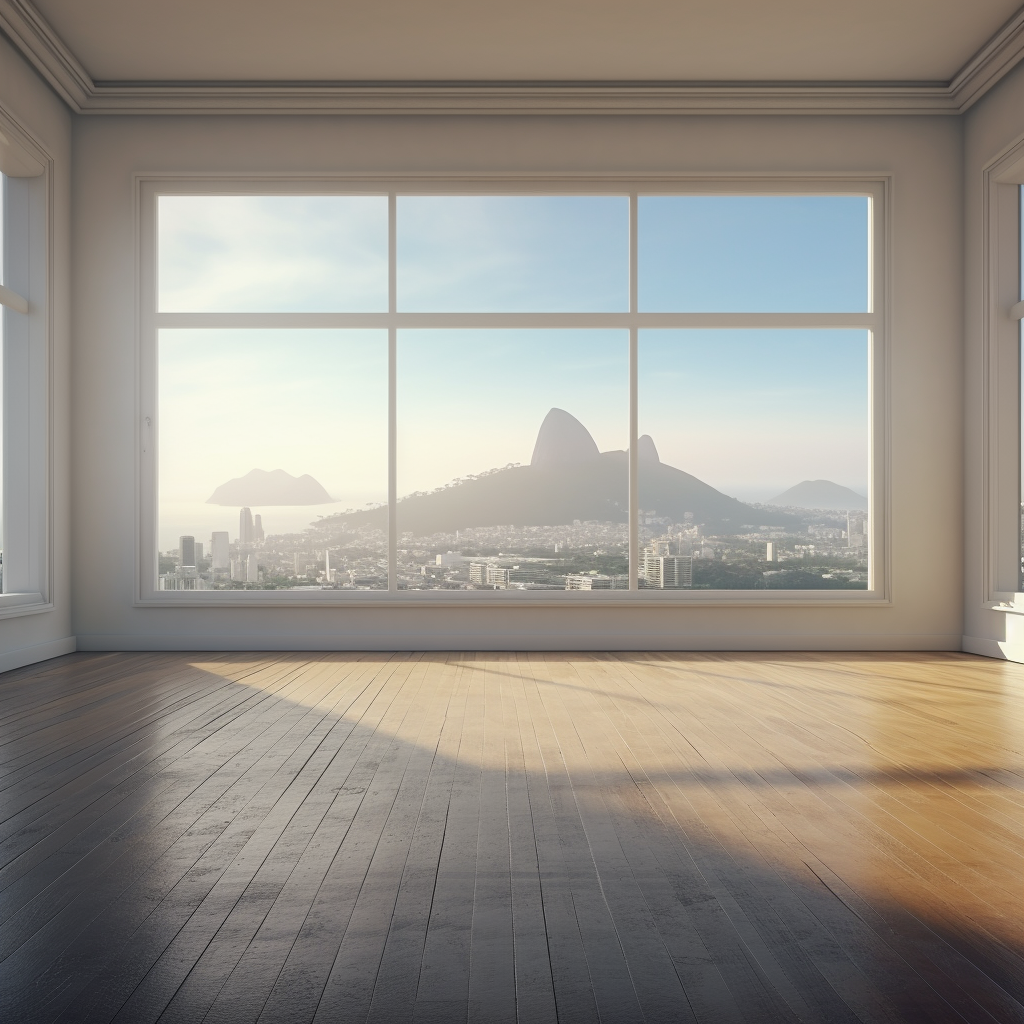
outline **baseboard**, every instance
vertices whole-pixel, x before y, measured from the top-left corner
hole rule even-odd
[[[710,634],[688,635],[631,632],[626,634],[549,634],[393,633],[383,632],[346,635],[327,634],[141,635],[79,634],[78,651],[528,651],[639,651],[962,651],[962,637],[958,634],[845,634],[810,636],[806,634]]]
[[[1024,663],[1024,646],[1019,643],[967,636],[962,637],[962,648],[964,652],[995,659],[1012,661],[1018,663]]]
[[[42,661],[68,654],[73,653],[78,649],[76,637],[73,636],[21,648],[0,654],[0,672],[5,672]]]

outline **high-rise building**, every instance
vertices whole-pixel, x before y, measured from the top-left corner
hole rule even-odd
[[[255,541],[254,532],[254,525],[251,510],[247,507],[240,509],[239,536],[239,545],[251,545]]]
[[[329,583],[332,582],[332,573],[330,561],[330,554],[329,549],[325,549],[324,558],[325,567],[324,570],[324,575],[325,581]]]
[[[196,546],[194,536],[181,536],[179,540],[179,565],[194,567],[197,565],[196,552]]]
[[[868,536],[868,520],[867,513],[862,511],[849,511],[847,518],[848,548],[862,548],[867,546]]]
[[[197,567],[203,560],[204,556],[204,545],[200,542],[195,542],[195,551],[196,563]]]
[[[216,571],[228,569],[230,564],[229,545],[229,535],[227,531],[217,531],[212,533],[211,544],[212,570]]]
[[[262,522],[261,514],[256,514],[254,518],[253,535],[253,539],[254,543],[263,544],[265,540],[265,537]]]
[[[254,583],[259,581],[258,562],[257,556],[254,552],[247,555],[245,566],[245,578],[246,582]]]
[[[769,541],[766,544],[766,561],[770,563],[778,562],[780,552],[777,542]]]
[[[642,575],[647,587],[658,589],[684,589],[692,587],[692,556],[657,555],[649,551],[644,553],[642,567]]]

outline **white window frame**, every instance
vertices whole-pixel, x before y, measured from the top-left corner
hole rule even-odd
[[[52,315],[50,290],[52,246],[53,163],[48,153],[6,112],[0,108],[0,169],[8,179],[4,195],[4,287],[0,292],[3,320],[3,415],[4,419],[3,444],[3,591],[0,595],[0,619],[52,610],[52,545],[51,474],[52,462],[51,381]]]
[[[319,606],[530,606],[580,608],[591,604],[629,606],[857,606],[889,604],[889,433],[888,276],[890,179],[881,176],[697,178],[659,175],[650,177],[450,176],[286,176],[153,174],[136,176],[138,338],[137,589],[134,602],[140,606],[274,607]],[[590,592],[527,592],[398,591],[396,577],[396,335],[399,328],[613,328],[629,330],[630,512],[630,590]],[[157,591],[157,480],[158,420],[157,339],[160,328],[218,328],[386,328],[389,335],[389,585],[388,591]],[[717,328],[841,328],[866,330],[869,338],[869,582],[865,591],[638,591],[637,426],[637,333],[644,328]],[[630,309],[623,313],[399,313],[396,308],[396,196],[407,195],[619,195],[630,199]],[[160,195],[265,195],[339,194],[389,196],[389,311],[379,313],[159,313],[157,305],[157,206]],[[641,313],[637,307],[637,196],[678,194],[771,195],[855,195],[869,198],[869,299],[866,313]]]
[[[1022,412],[1020,342],[1024,305],[1021,289],[1021,188],[1024,184],[1024,142],[1020,142],[994,161],[984,170],[984,246],[985,316],[983,362],[984,412],[983,512],[984,576],[984,608],[1024,615],[1024,594],[1020,589],[1021,416]]]

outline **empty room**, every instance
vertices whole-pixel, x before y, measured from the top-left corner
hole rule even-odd
[[[0,465],[0,1022],[499,1024],[1024,1024],[1024,9],[1018,0],[640,0],[636,3],[298,0],[0,0]]]

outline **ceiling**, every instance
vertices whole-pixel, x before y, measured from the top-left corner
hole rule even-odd
[[[1020,0],[627,0],[348,0],[291,0],[288,4],[260,0],[34,0],[37,9],[95,83],[133,82],[582,81],[948,83],[1017,11]]]

